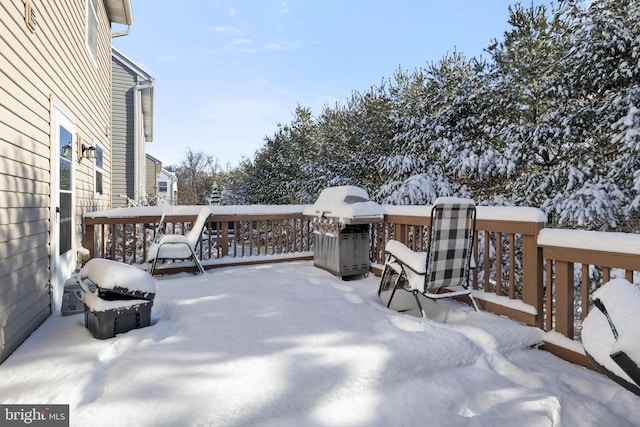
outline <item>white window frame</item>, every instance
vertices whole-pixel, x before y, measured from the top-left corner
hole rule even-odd
[[[98,0],[85,0],[86,7],[85,44],[90,57],[95,67],[98,67],[98,16],[97,14]]]
[[[96,157],[94,163],[94,195],[97,197],[104,197],[104,182],[105,172],[102,164],[100,167],[99,163],[102,159],[104,152],[103,146],[94,140],[93,144],[96,150]],[[98,174],[101,174],[102,192],[98,192]]]
[[[162,192],[164,193],[168,192],[169,187],[168,183],[169,185],[168,181],[159,181],[158,184],[158,192]],[[162,189],[162,184],[164,184],[164,189]]]

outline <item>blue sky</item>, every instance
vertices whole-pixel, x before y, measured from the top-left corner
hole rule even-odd
[[[297,105],[311,108],[314,115],[320,114],[323,106],[345,101],[353,91],[362,92],[392,76],[399,67],[410,71],[440,59],[448,52],[457,50],[469,57],[480,55],[493,38],[501,39],[508,27],[508,6],[516,2],[508,0],[245,0],[189,0],[182,2],[163,0],[133,0],[134,23],[128,36],[113,39],[113,46],[155,76],[154,142],[147,144],[147,152],[167,165],[179,164],[188,148],[215,156],[224,169],[236,166],[243,157],[250,158],[264,142],[264,138],[277,132],[277,123],[290,123]],[[551,1],[534,0],[533,4],[549,4]]]

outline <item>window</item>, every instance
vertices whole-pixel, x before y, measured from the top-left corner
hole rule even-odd
[[[103,150],[101,146],[95,143],[96,152],[95,163],[95,193],[98,195],[104,195],[103,186],[103,173],[104,175],[103,166]]]
[[[91,58],[95,66],[97,66],[98,36],[98,21],[97,16],[98,4],[98,0],[86,0],[86,33],[85,42]]]
[[[167,181],[159,181],[158,184],[158,192],[167,192]]]

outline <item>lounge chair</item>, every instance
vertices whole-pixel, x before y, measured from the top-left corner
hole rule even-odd
[[[473,241],[475,234],[476,209],[473,200],[449,197],[436,199],[431,212],[431,225],[426,252],[415,252],[400,242],[390,239],[385,248],[387,257],[378,292],[379,297],[383,300],[383,292],[387,291],[391,293],[386,305],[390,308],[397,291],[402,290],[412,293],[423,317],[427,317],[419,298],[419,294],[433,300],[463,296],[468,296],[475,310],[479,310],[469,287],[469,275]]]
[[[191,260],[194,262],[200,273],[204,273],[204,269],[201,264],[195,252],[196,246],[201,239],[202,231],[211,212],[208,207],[203,207],[200,211],[197,218],[188,234],[184,235],[180,234],[159,234],[154,243],[150,247],[148,252],[147,261],[150,266],[149,272],[152,276],[156,269],[158,261]]]
[[[597,369],[625,388],[640,396],[640,345],[638,341],[638,326],[640,322],[640,288],[624,279],[613,279],[596,290],[592,296],[593,307],[583,321],[581,340],[587,357]]]

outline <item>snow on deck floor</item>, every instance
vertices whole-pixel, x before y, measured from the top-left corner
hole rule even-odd
[[[202,276],[180,275],[159,279],[151,326],[102,341],[93,338],[84,327],[82,315],[50,317],[0,368],[0,403],[70,404],[71,426],[415,426],[542,426],[637,425],[640,418],[640,399],[601,375],[530,347],[540,341],[541,331],[486,313],[477,313],[456,303],[443,302],[426,307],[434,321],[384,309],[377,296],[378,278],[371,276],[361,280],[343,281],[307,262],[215,269]]]

